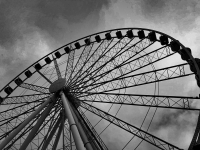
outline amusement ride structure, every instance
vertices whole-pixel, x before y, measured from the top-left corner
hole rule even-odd
[[[200,87],[200,59],[193,57],[191,50],[172,37],[163,33],[154,30],[141,28],[124,28],[105,31],[87,36],[65,45],[53,51],[36,62],[27,68],[1,89],[0,94],[0,150],[62,150],[97,150],[120,149],[148,149],[179,150],[186,148],[174,141],[163,137],[157,132],[161,127],[165,128],[168,121],[164,122],[160,117],[164,114],[170,118],[170,114],[191,112],[199,116],[200,109],[197,104],[199,99],[198,93],[192,96],[188,96],[183,90],[189,80],[195,80],[196,88]],[[200,126],[200,118],[196,120],[190,145],[187,149],[192,150],[200,149],[200,140],[199,136]],[[122,144],[114,141],[122,140]]]

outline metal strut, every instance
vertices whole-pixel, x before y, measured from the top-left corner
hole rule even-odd
[[[57,61],[52,54],[54,64],[58,78],[58,79],[62,78],[61,71],[60,73],[59,67]]]
[[[49,144],[52,139],[52,138],[56,131],[59,126],[59,125],[61,121],[62,117],[60,114],[59,118],[51,131],[48,137],[44,143],[42,149],[42,150],[46,150]]]
[[[47,100],[34,112],[23,122],[11,133],[10,133],[8,137],[6,137],[2,143],[0,145],[0,149],[2,149],[11,141],[12,141],[13,138],[27,125],[40,111],[50,102],[52,97]]]
[[[70,107],[68,100],[62,90],[60,93],[62,101],[63,101],[63,103],[66,115],[68,119],[69,123],[70,129],[72,132],[73,137],[76,145],[77,150],[85,150],[84,144],[81,138],[80,134],[78,130],[77,125],[74,118],[73,117]]]
[[[19,150],[25,150],[31,141],[34,139],[35,135],[39,129],[40,127],[43,123],[46,118],[51,110],[51,107],[52,109],[54,103],[50,103],[47,107],[43,112],[41,116],[38,120],[36,124],[35,124],[33,128],[26,139],[23,143]]]
[[[72,109],[71,106],[69,106],[75,121],[77,125],[77,127],[79,131],[81,137],[83,141],[84,145],[85,146],[87,150],[93,150],[93,149],[90,142],[92,141],[89,141],[85,133],[83,128],[79,122],[77,117],[75,113]]]

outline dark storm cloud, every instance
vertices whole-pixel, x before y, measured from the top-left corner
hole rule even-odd
[[[169,1],[163,0],[142,0],[138,3],[140,3],[140,6],[142,14],[144,15],[147,20],[157,23],[162,23],[166,24],[170,22],[174,22],[177,26],[180,31],[183,31],[191,29],[194,26],[195,20],[199,15],[200,11],[200,1],[194,0],[167,0]]]
[[[15,43],[16,38],[20,38],[25,32],[21,32],[18,26],[21,22],[25,22],[42,30],[45,31],[55,38],[59,36],[63,32],[60,28],[58,24],[59,17],[60,18],[66,19],[69,24],[74,23],[79,23],[83,21],[91,13],[96,14],[98,20],[98,14],[102,7],[103,6],[107,6],[108,2],[105,0],[97,1],[89,0],[85,1],[79,0],[61,0],[57,1],[51,0],[43,0],[45,1],[36,0],[30,1],[20,0],[16,1],[12,0],[9,1],[5,1],[1,2],[0,7],[0,32],[1,30],[0,39],[0,45],[6,46],[10,46],[14,41]],[[19,26],[22,27],[24,26]]]
[[[1,57],[0,62],[0,76],[2,85],[6,84],[10,80],[27,67],[48,52],[42,51],[46,45],[50,48],[46,48],[46,51],[51,51],[67,42],[71,42],[77,38],[81,38],[81,36],[87,36],[84,34],[90,34],[94,31],[88,32],[97,26],[99,17],[99,12],[103,7],[107,7],[110,3],[106,0],[97,1],[89,0],[55,0],[33,0],[29,1],[23,0],[11,0],[7,1],[3,0],[0,3],[0,53]],[[10,77],[7,82],[7,77]]]
[[[150,0],[152,1],[146,0],[141,0],[140,3],[141,1],[141,6],[140,4],[143,14],[148,17],[155,17],[159,15],[161,16],[161,15],[165,14],[166,5],[166,1],[164,0]]]

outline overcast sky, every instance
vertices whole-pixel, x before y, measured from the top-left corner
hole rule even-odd
[[[141,27],[153,29],[166,33],[177,39],[186,46],[191,48],[193,56],[200,58],[200,50],[199,52],[200,40],[200,1],[198,0],[41,0],[0,0],[0,89],[13,78],[30,65],[43,56],[61,46],[84,36],[104,30],[127,27]],[[191,90],[192,86],[187,89]]]

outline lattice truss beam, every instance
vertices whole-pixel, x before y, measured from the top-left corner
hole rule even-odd
[[[49,93],[49,89],[44,87],[31,84],[27,83],[23,83],[19,86],[21,87],[29,90],[35,91],[41,93]]]
[[[58,80],[59,79],[62,78],[61,72],[60,71],[59,66],[56,59],[53,57],[53,56],[52,54],[54,64],[57,75]]]
[[[80,74],[79,79],[78,78],[71,88],[77,91],[89,91],[93,89],[99,90],[101,90],[99,91],[112,89],[112,88],[117,86],[117,87],[121,86],[122,83],[126,85],[129,81],[127,79],[127,83],[123,81],[124,79],[130,77],[130,74],[138,70],[146,67],[158,61],[170,56],[174,54],[170,49],[169,46],[164,46],[160,48],[150,52],[143,54],[140,57],[139,54],[141,53],[153,43],[147,42],[149,40],[145,39],[147,41],[143,42],[141,41],[125,49],[121,48],[123,49],[118,48],[118,51],[112,52],[112,56],[102,54],[99,56],[100,60],[98,60],[98,66],[94,68],[91,66],[86,67],[87,69],[87,75],[81,75]],[[183,69],[181,73],[182,76],[185,73]],[[172,69],[168,68],[169,72],[172,70],[174,72]],[[158,71],[158,76],[162,70]],[[139,76],[135,79],[140,78],[142,77],[140,76]],[[179,70],[182,69],[180,65]],[[143,43],[143,46],[141,46],[141,43]],[[103,90],[102,88],[102,84],[104,88]],[[109,82],[109,81],[113,81],[114,82]],[[147,72],[145,73],[149,73],[151,72]],[[150,74],[147,75],[150,76]],[[163,75],[165,74],[160,74]],[[143,77],[144,79],[144,74]],[[104,84],[107,83],[106,85]]]
[[[129,39],[125,37],[124,38],[116,42],[113,42],[114,39],[110,40],[111,41],[103,40],[97,48],[96,46],[96,49],[85,62],[84,70],[79,75],[79,79],[78,77],[76,81],[75,79],[73,83],[74,86],[77,81],[82,81],[83,78],[89,79],[93,73],[96,69],[101,67],[105,67],[106,64],[102,64],[105,60],[103,59],[108,59],[107,55],[109,55],[109,53],[114,53],[114,55],[117,51],[119,54],[119,49],[122,49],[126,47],[132,40]]]
[[[81,54],[79,58],[76,63],[75,68],[74,66],[72,73],[73,71],[72,77],[71,75],[72,80],[71,78],[70,83],[77,79],[83,70],[85,70],[85,65],[88,61],[89,56],[92,55],[89,53],[91,53],[93,49],[92,50],[93,46],[93,42],[92,44],[88,46],[86,44],[85,47],[83,49]]]
[[[94,93],[90,92],[88,93],[81,93],[83,94],[78,97],[79,100],[87,102],[109,103],[116,104],[130,105],[141,106],[153,107],[164,108],[183,109],[192,110],[200,110],[200,108],[198,108],[190,105],[196,100],[200,98],[196,97],[191,97],[177,96],[157,95],[147,95],[133,94],[129,94],[109,93]]]
[[[74,62],[75,50],[73,50],[69,52],[67,63],[66,67],[65,76],[67,83],[68,81],[71,77],[73,69]]]
[[[32,103],[26,104],[16,104],[9,106],[9,109],[6,109],[0,113],[0,127],[1,125],[0,131],[2,136],[1,136],[0,140],[4,137],[20,124],[23,120],[27,118],[29,114],[30,113],[34,112],[36,108],[40,106],[42,102],[40,101],[35,101]],[[45,100],[47,100],[47,98],[42,99]],[[3,109],[2,106],[1,109]]]
[[[33,94],[31,95],[14,96],[5,98],[3,102],[2,101],[1,105],[7,105],[16,104],[20,104],[24,103],[25,104],[32,103],[40,101],[43,101],[43,99],[48,97],[51,95],[49,94]]]
[[[117,90],[127,88],[133,87],[141,85],[153,83],[163,81],[172,79],[186,76],[193,75],[193,73],[186,72],[184,68],[188,64],[184,63],[186,64],[182,64],[165,68],[155,70],[141,73],[132,75],[125,76],[121,76],[121,74],[119,77],[113,78],[111,76],[106,78],[106,80],[105,80],[102,78],[98,79],[101,81],[98,81],[89,85],[83,86],[77,89],[76,87],[75,91],[83,91],[87,92],[88,91],[92,91],[92,90],[102,86],[108,87],[106,90],[102,89],[98,91],[101,92],[105,92]],[[112,88],[108,88],[111,87],[111,84],[113,85]]]
[[[40,106],[42,102],[40,101],[35,101],[35,102],[27,104],[22,103],[22,105],[16,104],[18,105],[12,105],[12,107],[2,112],[0,116],[1,118],[0,126],[1,126],[0,130],[1,134],[0,140],[4,139],[7,135],[16,129],[26,118]],[[61,107],[59,100],[57,103],[53,105],[53,108],[52,108],[37,132],[34,136],[34,138],[30,144],[29,145],[33,148],[38,148],[43,145],[42,144],[43,141],[49,132],[48,130],[52,129],[52,125],[58,120]],[[26,138],[27,136],[34,126],[34,125],[38,120],[43,112],[44,112],[45,108],[44,108],[33,120],[29,122],[24,129],[20,131],[14,139],[7,145],[5,149],[19,149],[19,148],[22,144]],[[43,98],[43,101],[48,100],[45,98]],[[55,140],[55,137],[51,138]],[[53,145],[51,141],[50,145]],[[10,119],[5,119],[8,118]]]
[[[93,113],[106,120],[115,125],[132,134],[158,148],[164,150],[182,150],[182,149],[167,142],[145,131],[126,122],[120,119],[105,112],[91,105],[84,102],[80,102],[80,106],[85,109]]]
[[[64,143],[63,147],[68,150],[74,149],[72,150],[76,149],[75,143],[71,132],[70,129],[69,124],[67,120],[65,120],[65,124],[63,132],[63,141],[64,141],[63,145]]]
[[[94,46],[93,43],[91,45],[87,46],[87,45],[83,48],[82,52],[73,69],[72,72],[73,75],[70,76],[71,78],[70,82],[68,86],[74,83],[79,77],[82,73],[87,73],[87,66],[89,65],[93,65],[93,61],[94,62],[98,59],[98,55],[99,51],[102,51],[105,47],[106,49],[107,45],[111,44],[111,41],[103,40],[97,47],[92,47]],[[96,48],[96,51],[95,49]]]

